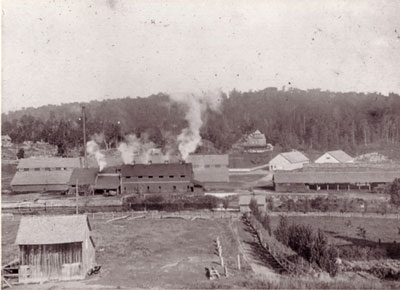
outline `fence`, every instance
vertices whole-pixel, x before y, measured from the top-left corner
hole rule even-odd
[[[269,217],[270,216],[288,216],[303,217],[301,216],[308,217],[327,217],[325,216],[332,217],[346,217],[371,218],[375,218],[396,219],[400,219],[400,213],[395,214],[391,213],[382,214],[376,213],[370,213],[348,212],[309,212],[305,213],[301,212],[268,212]]]
[[[123,211],[119,212],[102,212],[84,213],[92,220],[107,220],[123,218],[131,219],[133,218],[160,219],[175,218],[179,218],[188,220],[203,219],[237,219],[242,215],[238,212],[220,211],[193,211],[171,212],[147,211]],[[15,220],[19,220],[22,215],[18,214],[6,213],[2,213],[2,219],[14,221]],[[51,213],[43,213],[41,214],[53,214]]]

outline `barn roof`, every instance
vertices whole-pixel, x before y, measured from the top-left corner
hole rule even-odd
[[[174,163],[162,164],[146,164],[124,165],[121,168],[121,174],[123,177],[128,176],[153,176],[162,175],[185,175],[189,176],[192,175],[192,163]]]
[[[304,172],[276,172],[274,175],[274,182],[277,183],[358,183],[387,182],[392,182],[396,178],[400,178],[400,170],[394,171],[380,171],[348,172]]]
[[[71,185],[76,185],[77,179],[79,184],[80,185],[91,185],[95,184],[95,181],[98,170],[97,168],[75,168],[73,170],[68,184]]]
[[[15,174],[13,179],[11,183],[12,186],[19,185],[48,185],[63,184],[67,185],[71,178],[72,170],[62,170],[58,171],[17,171]]]
[[[286,159],[291,163],[297,163],[309,161],[309,158],[302,153],[298,151],[294,151],[290,152],[284,152],[279,154],[282,156]]]
[[[52,157],[50,158],[29,158],[21,159],[19,162],[17,167],[18,169],[27,168],[33,169],[34,168],[53,168],[57,167],[68,168],[80,168],[81,166],[81,159],[79,158],[62,158]]]
[[[88,229],[91,230],[89,221],[86,215],[64,215],[62,216],[46,216],[24,217],[21,218],[19,227],[15,243],[18,245],[31,245],[54,244],[60,244],[77,242],[81,242],[85,240],[86,235],[85,231]]]
[[[198,164],[211,164],[228,165],[229,161],[228,160],[228,155],[226,154],[209,154],[205,155],[199,154],[195,154],[193,155],[189,155],[187,159],[189,163]]]
[[[341,150],[334,150],[336,151],[331,151],[325,152],[330,155],[334,158],[340,162],[344,163],[347,162],[352,161],[353,159],[352,157],[343,151]]]
[[[108,190],[117,189],[120,185],[120,183],[119,174],[110,174],[107,173],[103,174],[98,174],[96,180],[94,187],[94,189],[110,189]]]
[[[265,196],[263,195],[240,195],[239,198],[239,205],[249,205],[251,200],[254,199],[257,201],[257,205],[263,205],[266,203]]]

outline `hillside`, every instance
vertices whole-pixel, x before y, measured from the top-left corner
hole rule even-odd
[[[387,96],[375,93],[337,93],[328,91],[291,89],[287,91],[268,88],[260,91],[248,92],[231,91],[228,95],[222,95],[219,109],[213,111],[209,109],[202,115],[203,123],[200,132],[201,137],[209,142],[216,152],[225,152],[244,135],[257,129],[266,135],[267,141],[284,150],[295,148],[303,151],[318,152],[340,148],[353,155],[385,149],[388,143],[392,148],[400,148],[400,95],[391,93]],[[82,143],[82,135],[81,106],[85,104],[88,136],[98,133],[104,134],[107,145],[113,147],[128,134],[145,135],[158,146],[164,146],[168,140],[176,138],[188,124],[185,118],[190,106],[174,102],[166,95],[162,93],[144,98],[126,98],[109,100],[46,106],[38,108],[30,108],[2,115],[3,134],[9,134],[14,142],[43,140],[55,145],[63,146],[67,149],[76,147]],[[398,159],[399,151],[394,149],[387,153]]]

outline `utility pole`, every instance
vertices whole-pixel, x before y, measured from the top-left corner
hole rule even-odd
[[[84,157],[84,168],[88,168],[87,156],[86,143],[86,125],[85,106],[82,106],[82,112],[83,130],[83,135]]]
[[[78,204],[79,188],[78,190],[79,183],[79,181],[77,178],[76,183],[76,215],[80,214],[79,213]]]

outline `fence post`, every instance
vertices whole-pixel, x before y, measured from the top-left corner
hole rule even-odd
[[[241,263],[240,258],[240,254],[237,255],[237,260],[238,270],[241,270]]]

